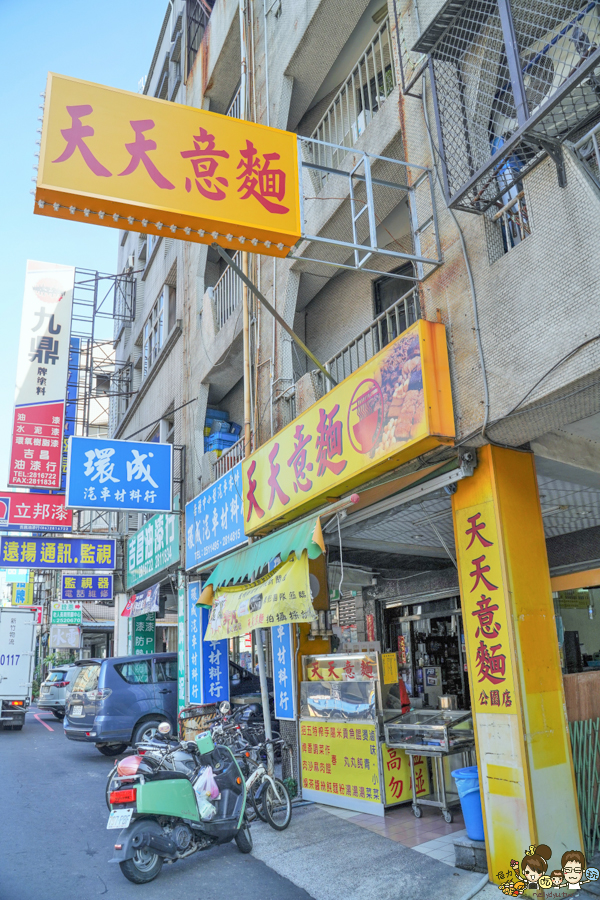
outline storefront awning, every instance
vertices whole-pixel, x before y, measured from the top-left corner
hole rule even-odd
[[[204,605],[212,605],[212,590],[231,583],[251,582],[277,556],[284,563],[293,551],[299,560],[303,551],[307,551],[308,558],[313,559],[324,553],[325,548],[320,519],[311,517],[304,521],[296,523],[255,542],[247,547],[232,554],[220,561],[209,578],[200,597],[200,603]]]

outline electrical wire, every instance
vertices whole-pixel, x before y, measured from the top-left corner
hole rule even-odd
[[[129,440],[133,437],[142,432],[153,425],[158,424],[164,417],[164,415],[159,418],[147,424],[141,428],[122,439],[123,440]],[[169,411],[168,415],[171,415],[197,400],[199,398],[193,398],[180,406],[173,409],[174,410]]]
[[[344,575],[343,552],[340,521],[340,513],[338,512],[336,517],[337,519],[338,534],[339,540],[340,562],[340,578],[338,590],[341,598],[342,590],[342,586]]]

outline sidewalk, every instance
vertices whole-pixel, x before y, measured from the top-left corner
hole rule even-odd
[[[480,881],[481,875],[456,869],[440,859],[427,856],[381,834],[314,806],[294,810],[292,821],[286,832],[276,832],[263,822],[252,824],[253,855],[298,886],[303,888],[316,900],[428,900],[459,900]],[[498,900],[498,888],[489,884],[477,896],[477,900]]]

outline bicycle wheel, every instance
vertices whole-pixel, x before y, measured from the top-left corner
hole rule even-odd
[[[268,822],[268,820],[264,810],[264,801],[266,782],[254,783],[248,792],[248,799],[257,816],[264,822]]]
[[[290,823],[292,815],[292,805],[290,797],[286,787],[280,779],[274,778],[273,783],[269,782],[264,793],[264,797],[262,808],[266,816],[268,822],[274,830],[282,831],[286,829]]]

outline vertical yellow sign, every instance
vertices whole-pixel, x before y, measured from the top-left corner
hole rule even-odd
[[[381,746],[382,752],[383,776],[385,788],[385,805],[389,806],[413,800],[413,794],[409,755],[401,749],[390,748],[384,742]],[[427,759],[421,756],[414,756],[415,782],[414,798],[425,797],[430,793],[430,786]]]
[[[25,583],[13,583],[12,588],[11,605],[33,605],[33,581]]]
[[[472,684],[473,710],[501,713],[514,712],[515,695],[514,676],[510,653],[509,626],[493,502],[488,501],[456,511],[456,528],[459,568],[462,592],[463,625],[467,636],[466,641]]]
[[[398,684],[398,661],[396,653],[384,653],[381,657],[382,661],[383,677],[383,684]]]

